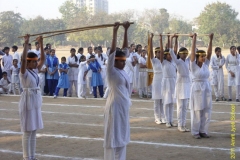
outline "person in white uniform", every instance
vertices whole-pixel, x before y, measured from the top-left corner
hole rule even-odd
[[[35,156],[36,142],[36,131],[43,128],[43,124],[41,111],[42,103],[42,98],[39,86],[39,78],[37,74],[34,69],[40,70],[45,61],[45,55],[43,49],[43,40],[41,36],[37,38],[37,40],[41,47],[41,58],[39,63],[37,63],[38,59],[37,55],[33,52],[28,53],[28,49],[29,35],[27,35],[23,38],[25,39],[24,48],[23,52],[22,57],[20,72],[20,81],[22,82],[23,92],[22,92],[19,104],[19,110],[21,130],[23,133],[22,139],[23,155],[24,160],[37,160]]]
[[[148,76],[147,72],[139,72],[139,73],[138,77],[139,76],[138,80],[139,78],[138,86],[139,98],[147,97],[147,74]],[[148,68],[147,67],[147,63],[146,65],[147,61],[146,56],[147,52],[146,50],[142,50],[141,57],[139,59],[139,68],[144,69]]]
[[[164,52],[162,51],[160,55],[160,61],[162,65],[163,75],[162,84],[162,93],[164,112],[166,119],[166,127],[170,128],[171,127],[177,127],[177,124],[173,123],[173,115],[174,103],[176,103],[176,99],[174,97],[175,86],[176,80],[176,66],[174,62],[172,60],[171,56],[169,52],[169,49],[166,49]],[[163,51],[162,37],[160,39],[160,47]],[[171,45],[167,46],[170,47],[170,46]],[[161,37],[161,35],[159,36]],[[169,36],[168,37],[169,39]]]
[[[126,64],[124,68],[125,72],[128,74],[130,82],[130,88],[132,94],[133,89],[134,75],[134,67],[133,60],[134,62],[133,57],[132,55],[131,57],[131,52],[129,56],[126,60]]]
[[[10,89],[11,84],[11,80],[10,79],[7,75],[7,72],[3,72],[2,75],[3,76],[0,81],[0,94],[8,94]]]
[[[135,51],[136,51],[133,56],[135,64],[134,71],[134,76],[135,80],[134,78],[133,88],[137,90],[138,90],[139,84],[138,86],[139,80],[139,68],[140,70],[139,58],[141,57],[142,47],[139,43],[136,47]]]
[[[73,89],[73,84],[75,88],[75,94],[77,97],[77,88],[78,90],[77,84],[78,76],[79,68],[78,70],[79,64],[79,62],[77,56],[75,55],[76,51],[74,48],[70,48],[72,49],[70,50],[71,56],[68,57],[67,62],[68,66],[70,67],[68,71],[68,75],[70,83],[69,92],[69,97],[72,97]]]
[[[150,54],[151,61],[153,68],[154,76],[153,74],[152,89],[152,98],[154,101],[154,111],[155,123],[158,124],[165,124],[165,117],[163,108],[162,93],[161,94],[162,89],[160,88],[162,88],[161,84],[163,75],[162,70],[162,66],[160,60],[160,54],[161,50],[160,47],[155,48],[155,57],[154,57],[152,49],[152,42],[153,34],[151,34],[151,38],[150,47],[151,50],[149,54]]]
[[[17,59],[18,61],[18,67],[20,67],[20,56],[18,52],[17,53],[18,47],[14,45],[13,47],[12,45],[13,59]]]
[[[129,114],[129,110],[131,105],[131,101],[129,97],[130,93],[130,89],[129,78],[127,74],[124,70],[125,63],[128,52],[128,44],[127,31],[130,25],[130,22],[124,22],[123,26],[125,31],[124,35],[123,46],[123,50],[116,50],[117,38],[117,33],[119,26],[119,22],[116,22],[113,31],[113,35],[112,46],[109,54],[107,70],[108,78],[109,96],[108,96],[105,108],[104,115],[104,160],[126,160],[126,147],[130,140],[130,129]]]
[[[227,55],[225,64],[228,72],[228,94],[229,98],[228,101],[232,101],[232,86],[235,86],[236,90],[236,101],[239,102],[240,83],[239,70],[239,55],[240,54],[236,53],[236,47],[231,45],[230,50],[231,53]]]
[[[10,69],[12,65],[13,59],[12,55],[9,54],[10,47],[9,49],[9,47],[5,47],[4,50],[5,55],[2,57],[3,72],[7,72],[7,76],[11,79],[11,70]]]
[[[209,138],[208,131],[210,121],[211,117],[212,105],[212,100],[211,87],[208,79],[210,75],[209,68],[210,61],[212,52],[212,46],[213,34],[209,34],[210,40],[208,47],[207,54],[204,50],[199,50],[195,52],[197,35],[195,33],[193,36],[191,53],[190,60],[190,70],[192,73],[193,80],[191,88],[190,95],[189,107],[191,111],[191,134],[192,134],[194,138],[198,139],[203,138]]]
[[[177,104],[177,114],[178,126],[178,130],[181,132],[187,132],[191,131],[186,127],[186,116],[187,112],[188,100],[190,97],[190,85],[191,87],[190,74],[189,70],[190,58],[186,56],[188,56],[188,50],[184,47],[180,48],[177,57],[176,54],[178,47],[178,36],[175,35],[171,37],[170,42],[170,53],[172,60],[176,65],[177,69],[177,77],[175,91],[174,97],[176,98]],[[175,38],[175,46],[173,51],[173,49],[173,38]]]
[[[18,66],[18,61],[19,60],[15,59],[13,60],[13,64],[11,68],[10,67],[11,71],[11,87],[13,91],[13,94],[16,95],[16,87],[18,91],[19,96],[21,92],[20,91],[20,83],[19,74],[20,68]]]
[[[92,94],[93,92],[93,86],[92,88],[91,83],[92,79],[91,81],[92,77],[92,70],[89,70],[87,75],[87,79],[88,83],[87,81],[88,84],[89,94]],[[90,56],[94,55],[93,50],[91,46],[89,46],[88,49],[88,54],[86,55],[86,59],[87,61],[90,57]]]
[[[40,81],[39,84],[41,90],[41,94],[43,97],[44,93],[45,79],[45,76],[47,69],[45,64],[43,64],[42,68],[38,71],[39,81]],[[40,61],[40,58],[37,60]]]
[[[213,85],[216,99],[216,101],[223,100],[221,101],[226,101],[225,97],[224,96],[224,79],[223,66],[225,63],[225,58],[221,53],[221,49],[220,47],[216,47],[215,50],[215,56],[214,54],[211,58],[210,65],[211,70],[210,75],[211,85]]]

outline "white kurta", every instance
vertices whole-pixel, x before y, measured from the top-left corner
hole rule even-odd
[[[227,55],[225,64],[226,66],[227,71],[228,71],[228,86],[233,86],[240,85],[240,80],[237,72],[239,64],[239,63],[238,59],[236,55],[234,57],[232,54],[228,54],[230,55]],[[231,71],[235,74],[235,78],[234,76],[233,78],[229,72],[230,71]]]
[[[20,100],[19,105],[19,112],[20,116],[21,130],[24,132],[28,131],[32,131],[43,128],[43,124],[41,111],[42,103],[42,98],[39,86],[39,79],[38,75],[34,71],[25,69],[27,70],[24,74],[20,73],[20,78],[23,89]]]
[[[150,60],[152,61],[151,62],[153,67],[154,75],[153,74],[152,88],[152,99],[162,99],[162,86],[161,84],[163,76],[162,69],[162,65],[159,59],[155,58],[154,58]]]
[[[147,77],[148,73],[146,72],[139,72],[139,75],[138,82],[139,80],[138,84],[138,88],[142,88],[147,87]],[[140,64],[145,65],[146,65],[146,58],[140,57],[139,60],[139,66],[140,68]]]
[[[170,49],[170,53],[172,58],[172,61],[176,64],[177,70],[177,77],[175,91],[175,98],[180,99],[186,99],[190,98],[190,88],[191,84],[189,68],[190,61],[189,57],[185,59],[185,61],[184,62],[181,58],[177,59],[177,57],[174,52],[173,49]]]
[[[116,50],[115,52],[109,55],[107,70],[108,78],[109,95],[108,96],[104,113],[104,145],[102,145],[106,148],[113,148],[126,146],[130,141],[130,130],[129,113],[129,109],[131,105],[131,101],[129,97],[130,95],[129,82],[129,78],[125,71],[123,70],[118,69],[114,67],[115,58]]]
[[[212,108],[212,102],[211,87],[209,82],[208,79],[210,75],[209,69],[208,69],[210,61],[207,59],[206,59],[201,68],[197,65],[195,61],[194,62],[190,62],[190,70],[192,74],[193,78],[193,82],[191,88],[189,107],[192,110],[198,111],[207,108]]]
[[[87,75],[85,80],[83,80],[83,79],[85,71],[89,70],[87,68],[87,61],[84,62],[80,62],[79,66],[78,70],[79,68],[78,79],[78,84],[88,84],[86,83],[87,77]]]
[[[139,75],[139,71],[140,67],[139,63],[137,63],[134,68],[134,78],[135,76],[134,83],[134,88],[138,88],[139,84],[138,86],[139,80],[138,81]],[[133,56],[134,58],[135,56],[138,61],[140,57],[141,57],[136,51]]]
[[[163,60],[162,65],[163,71],[162,88],[162,97],[164,105],[170,104],[172,103],[176,103],[176,99],[174,97],[175,88],[176,78],[176,65],[172,61],[170,62],[166,60]]]
[[[124,69],[127,74],[129,77],[129,82],[132,83],[133,83],[134,79],[134,66],[132,64],[132,60],[130,57],[126,59],[126,63]]]
[[[211,85],[217,85],[221,88],[223,87],[220,87],[224,85],[224,78],[223,67],[220,68],[221,65],[222,67],[225,63],[225,58],[223,55],[222,58],[218,57],[215,55],[211,57],[210,65],[211,69],[210,79]]]
[[[20,83],[19,74],[20,68],[17,67],[17,68],[14,66],[13,65],[10,69],[12,72],[11,79],[11,83]]]
[[[45,86],[45,73],[38,73],[40,83],[38,83],[42,86]],[[44,64],[41,69],[42,70],[46,69],[46,65]]]
[[[68,71],[69,81],[77,81],[78,79],[78,67],[70,67]],[[67,62],[68,66],[70,64],[79,64],[78,61],[78,59],[76,63],[75,56],[71,57],[72,56],[68,57]]]

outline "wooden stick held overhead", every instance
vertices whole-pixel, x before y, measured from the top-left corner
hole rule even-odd
[[[63,34],[66,33],[70,33],[75,31],[77,32],[78,30],[81,31],[94,29],[103,28],[112,27],[115,25],[113,24],[102,24],[104,25],[99,25],[91,26],[76,28],[71,29],[61,30],[46,32],[35,34],[30,34],[30,36],[35,36],[47,34],[59,33]],[[23,38],[25,36],[19,36],[21,37],[17,37],[19,38]],[[134,22],[130,22],[130,24],[134,24]],[[123,25],[123,23],[120,23],[120,25]]]
[[[175,35],[180,36],[191,36],[193,34],[160,34],[163,36],[171,36]],[[209,36],[209,34],[199,34],[196,36]],[[156,36],[160,36],[155,34],[154,34]]]

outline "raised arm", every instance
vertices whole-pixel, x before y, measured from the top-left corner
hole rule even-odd
[[[210,41],[208,47],[207,53],[207,57],[206,58],[210,61],[212,53],[212,42],[214,34],[213,33],[209,35]]]
[[[24,36],[24,47],[22,57],[22,59],[20,71],[23,75],[26,71],[27,63],[27,56],[28,48],[29,40],[30,36],[28,34]]]
[[[119,22],[115,22],[115,24],[113,28],[113,36],[112,43],[110,51],[109,55],[110,54],[111,54],[116,50],[117,40],[117,33],[119,26],[120,23]]]
[[[162,35],[160,33],[160,61],[162,64],[163,60],[163,55],[164,57],[163,53],[164,55],[163,44],[162,39]]]
[[[153,49],[152,42],[154,34],[152,33],[151,32],[150,39],[150,46],[149,44],[150,50],[150,58],[153,59],[154,58]]]
[[[190,58],[191,62],[194,62],[195,60],[195,56],[196,42],[197,34],[195,33],[191,36],[192,38],[192,45]]]
[[[177,64],[177,59],[175,49],[176,45],[175,43],[174,51],[173,48],[173,38],[175,38],[175,40],[178,38],[176,37],[178,36],[174,35],[172,37],[171,35],[170,42],[170,46],[169,51],[173,61]],[[176,40],[175,42],[176,43]]]
[[[124,29],[124,37],[122,49],[124,48],[128,48],[128,37],[127,32],[130,25],[130,24],[127,20],[126,23],[125,21],[123,25]]]
[[[45,58],[46,60],[44,51],[43,46],[43,38],[44,37],[40,36],[38,37],[37,38],[38,43],[39,41],[41,55],[40,56],[40,60],[37,67],[39,71],[40,70],[41,70],[42,67],[45,62]]]
[[[176,34],[175,39],[174,52],[176,54],[177,54],[178,46],[178,36]]]

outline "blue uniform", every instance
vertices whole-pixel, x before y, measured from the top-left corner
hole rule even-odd
[[[62,72],[61,71],[60,76],[57,87],[60,88],[69,88],[70,85],[69,80],[68,74],[64,72]],[[59,64],[58,69],[69,69],[69,68],[68,64],[64,63],[60,63],[62,64]]]

